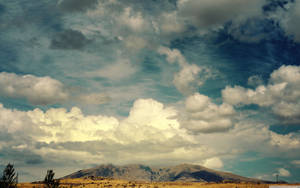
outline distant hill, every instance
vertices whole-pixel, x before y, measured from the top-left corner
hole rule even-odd
[[[97,167],[89,169],[81,170],[66,176],[61,179],[70,178],[99,177],[107,177],[116,179],[120,179],[138,181],[156,181],[161,182],[172,181],[195,182],[214,182],[218,183],[225,182],[230,182],[239,183],[241,182],[262,183],[266,182],[262,180],[244,177],[230,173],[218,171],[206,168],[202,166],[198,165],[183,164],[175,166],[169,167],[155,168],[148,166],[138,164],[121,166],[117,166],[111,164],[107,165],[101,165]]]

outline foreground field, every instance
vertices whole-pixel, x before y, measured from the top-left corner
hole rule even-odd
[[[115,188],[135,188],[133,187],[140,188],[186,188],[184,187],[193,188],[199,187],[202,188],[267,188],[270,186],[267,184],[253,184],[243,183],[239,184],[229,183],[224,184],[208,183],[195,183],[173,182],[156,182],[152,183],[148,182],[141,182],[121,180],[104,179],[102,180],[80,179],[65,179],[60,181],[60,188],[102,188],[106,187]],[[44,188],[44,184],[34,183],[20,183],[17,187],[28,188]]]

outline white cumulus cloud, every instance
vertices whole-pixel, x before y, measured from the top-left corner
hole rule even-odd
[[[127,118],[120,120],[112,116],[94,115],[84,115],[80,109],[76,107],[71,108],[69,111],[64,108],[52,108],[44,112],[37,108],[31,111],[26,111],[12,110],[4,108],[2,104],[0,107],[0,116],[2,120],[0,124],[1,130],[7,131],[12,134],[21,133],[31,136],[37,141],[50,143],[53,142],[82,142],[91,141],[112,140],[117,143],[130,144],[141,142],[149,142],[166,141],[176,136],[189,138],[189,136],[185,134],[185,131],[181,129],[178,120],[176,119],[177,111],[171,107],[166,107],[161,103],[152,99],[140,99],[135,101]]]
[[[195,93],[195,94],[187,98],[185,103],[186,113],[182,120],[181,125],[192,133],[195,134],[200,133],[204,133],[223,132],[228,130],[233,127],[233,122],[232,118],[235,113],[235,111],[231,105],[225,103],[218,105],[212,102],[210,98],[204,95],[198,94],[200,93]]]
[[[177,63],[181,66],[183,66],[188,63],[187,62],[185,58],[178,49],[172,49],[162,46],[160,46],[157,51],[158,51],[159,54],[167,56],[166,57],[166,59],[170,64]]]
[[[283,168],[279,168],[281,169],[278,169],[278,175],[284,177],[289,177],[291,175],[289,171]]]
[[[213,158],[206,159],[203,164],[205,167],[214,169],[218,169],[223,167],[223,163],[221,159],[217,157],[211,157]]]
[[[300,84],[299,86],[300,78],[300,66],[287,66],[283,65],[278,70],[274,70],[270,77],[269,83],[266,85],[262,85],[258,86],[255,90],[246,88],[239,86],[229,87],[228,85],[222,92],[222,96],[224,101],[230,104],[235,105],[241,105],[256,104],[262,107],[270,107],[277,116],[282,119],[282,122],[289,123],[300,123]]]
[[[59,81],[47,76],[45,77],[37,77],[33,75],[19,75],[12,73],[1,72],[0,75],[0,95],[13,98],[23,98],[34,104],[43,105],[59,103],[67,99],[69,95],[66,91],[62,83]]]
[[[173,84],[174,84],[178,91],[185,95],[187,95],[191,94],[200,86],[210,77],[211,77],[211,73],[210,70],[204,67],[201,67],[195,64],[189,64],[186,60],[184,56],[182,54],[178,49],[170,49],[166,47],[160,46],[157,50],[159,54],[167,56],[166,57],[167,62],[171,64],[178,63],[181,68],[179,72],[174,74]]]
[[[176,118],[177,110],[172,107],[168,107],[159,102],[152,99],[138,99],[134,103],[128,116],[124,119],[120,119],[112,116],[94,115],[84,115],[80,109],[75,107],[69,110],[62,108],[52,108],[46,111],[38,109],[28,111],[10,110],[0,105],[0,133],[6,134],[14,136],[14,140],[7,141],[13,150],[19,151],[29,150],[34,154],[49,162],[59,163],[64,161],[67,155],[73,154],[76,156],[68,158],[68,162],[81,161],[85,164],[89,164],[90,161],[115,162],[122,163],[143,162],[147,161],[153,163],[179,163],[183,161],[187,162],[198,160],[203,160],[212,156],[213,150],[201,145],[195,145],[192,137],[185,130],[181,128],[179,122]],[[36,147],[38,142],[39,147]]]
[[[271,145],[288,149],[295,149],[300,148],[300,142],[296,136],[291,133],[286,135],[283,135],[272,132],[270,132],[271,139],[270,141]]]
[[[143,31],[147,26],[147,22],[144,20],[141,12],[136,12],[130,7],[126,7],[123,12],[118,19],[120,25],[124,25],[131,29],[131,30],[136,32]]]
[[[173,82],[178,91],[179,91],[184,94],[188,94],[193,92],[196,90],[197,86],[201,86],[203,84],[198,76],[198,75],[201,71],[201,68],[198,66],[194,64],[190,65],[186,65],[179,71],[181,72],[176,73],[174,76]]]
[[[208,128],[201,123],[195,124],[191,127],[183,126],[179,115],[180,111],[173,107],[165,105],[153,99],[139,99],[134,102],[128,116],[123,118],[101,115],[85,115],[79,108],[74,107],[69,110],[62,108],[52,108],[45,111],[38,109],[23,111],[6,108],[0,104],[0,135],[7,135],[7,140],[0,140],[0,152],[6,153],[8,147],[10,153],[20,157],[20,152],[26,152],[32,154],[17,160],[19,165],[24,163],[33,156],[39,156],[41,162],[54,167],[75,166],[85,167],[93,162],[125,164],[132,163],[142,163],[162,165],[184,163],[195,163],[204,165],[210,168],[223,168],[223,158],[230,157],[252,150],[258,151],[267,156],[274,156],[275,152],[280,156],[282,152],[299,151],[300,146],[298,134],[280,135],[269,130],[265,125],[249,124],[244,121],[233,127],[223,123],[231,120],[235,112],[231,106],[226,104],[216,105],[207,96],[196,94],[186,100],[186,113],[191,120],[207,122]],[[209,132],[212,134],[189,134],[187,130],[199,132]],[[232,127],[229,131],[221,136],[219,132]],[[296,152],[293,157],[298,156]]]

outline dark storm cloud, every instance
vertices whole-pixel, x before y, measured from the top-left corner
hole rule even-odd
[[[15,149],[11,147],[3,147],[0,151],[0,156],[3,160],[10,161],[14,163],[25,164],[39,164],[43,163],[43,161],[42,157],[38,155],[27,149]]]
[[[272,19],[267,19],[263,17],[254,17],[256,18],[251,18],[246,20],[243,22],[237,24],[230,22],[232,23],[225,24],[225,26],[224,31],[229,35],[235,39],[245,43],[258,43],[262,41],[269,41],[280,37],[284,37],[284,34],[281,29],[278,22]]]
[[[190,61],[194,62],[198,61],[199,56],[193,57],[192,54],[209,53],[214,53],[211,56],[213,60],[208,62],[210,66],[212,65],[218,69],[222,70],[223,75],[228,79],[231,84],[247,86],[248,82],[248,78],[254,75],[260,75],[262,80],[265,81],[269,79],[269,75],[283,64],[294,65],[300,65],[300,45],[296,44],[287,37],[276,21],[270,19],[257,18],[248,20],[244,23],[235,26],[230,23],[225,25],[224,28],[216,32],[210,32],[208,38],[194,37],[174,40],[171,47],[176,48],[191,58]],[[218,85],[221,83],[225,84],[221,77],[216,83],[202,87],[200,91],[206,94],[212,95],[211,91],[218,93],[223,86]],[[206,45],[209,46],[210,51],[208,52],[200,50],[204,39],[206,40]],[[232,76],[231,77],[232,72],[235,72],[234,80]],[[222,64],[214,63],[222,61]]]
[[[265,13],[277,11],[278,9],[282,9],[286,10],[285,6],[290,3],[293,2],[295,2],[295,0],[268,0],[266,4],[266,5],[263,6],[263,10]]]
[[[96,6],[98,2],[98,0],[64,0],[59,3],[59,7],[60,7],[62,11],[73,12],[74,12],[81,11],[79,12],[86,11],[88,9],[92,8]]]
[[[200,1],[186,0],[184,1],[178,1],[179,16],[180,15],[190,21],[195,25],[201,28],[205,27],[209,27],[213,26],[220,25],[234,19],[238,18],[247,18],[259,14],[261,10],[261,6],[263,5],[264,1],[259,0],[243,1],[228,0],[216,1],[204,0]]]
[[[89,43],[92,41],[88,39],[79,31],[74,30],[70,29],[68,29],[55,35],[51,42],[51,46],[49,46],[53,49],[58,49],[75,50],[79,50],[83,48]]]

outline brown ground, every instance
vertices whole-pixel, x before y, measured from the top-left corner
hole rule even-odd
[[[231,183],[218,184],[214,183],[195,183],[173,182],[156,182],[152,183],[148,182],[141,182],[121,180],[104,179],[100,180],[82,179],[65,179],[60,181],[60,188],[105,188],[103,187],[110,188],[186,188],[184,187],[193,188],[197,187],[202,188],[267,188],[270,186],[267,184],[255,184],[243,183],[239,184]],[[44,188],[44,184],[32,183],[20,183],[17,187],[28,188]]]

